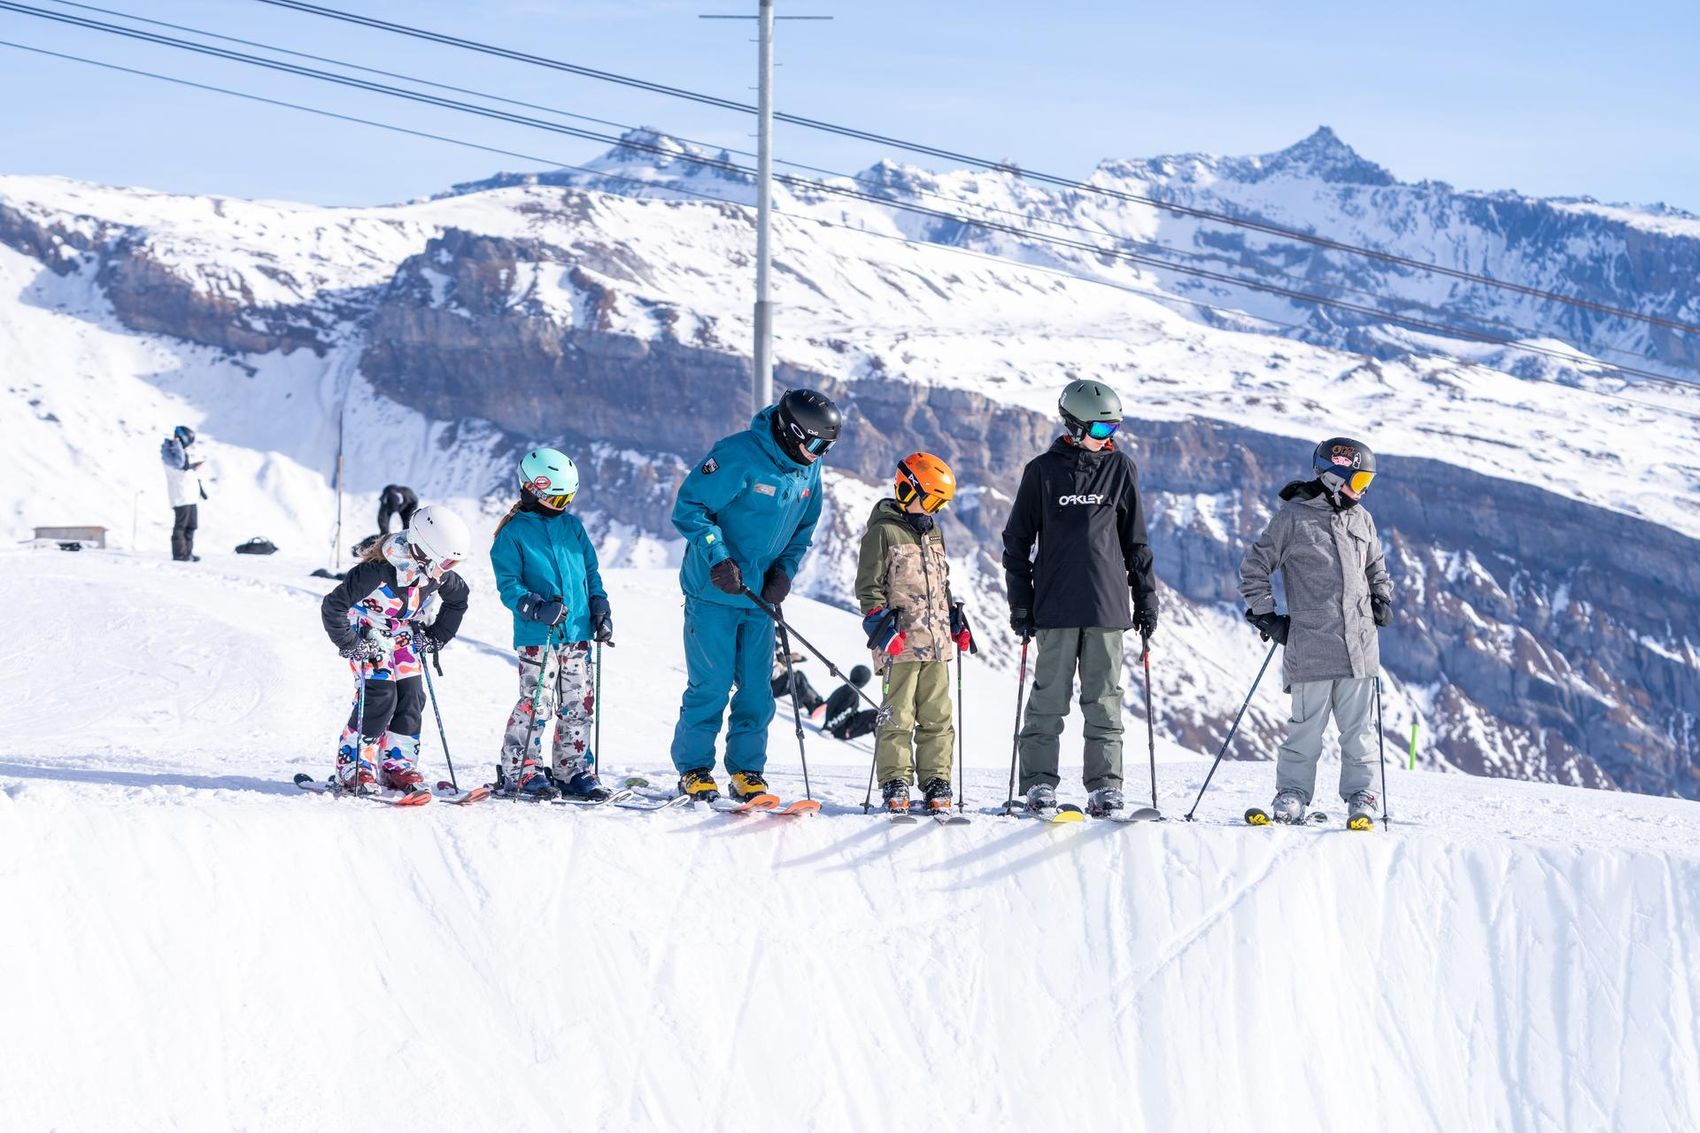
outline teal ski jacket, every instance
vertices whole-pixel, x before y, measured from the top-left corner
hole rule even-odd
[[[580,642],[591,639],[589,603],[591,597],[605,597],[596,552],[579,518],[569,513],[546,517],[523,509],[514,514],[496,536],[489,554],[502,603],[513,613],[513,643],[515,648],[548,643],[549,627],[519,616],[518,603],[528,593],[562,600],[566,614],[556,633],[556,641]]]

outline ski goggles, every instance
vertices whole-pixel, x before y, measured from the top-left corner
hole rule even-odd
[[[824,455],[834,442],[836,438],[808,437],[803,440],[799,447],[804,451],[817,457]]]
[[[432,575],[439,575],[453,569],[461,560],[454,558],[446,558],[433,563],[416,547],[409,543],[408,549],[411,556],[420,569]]]
[[[556,510],[562,510],[573,500],[575,493],[563,493],[565,494],[539,495],[535,498],[544,506]]]
[[[1109,440],[1120,427],[1121,421],[1115,421],[1095,421],[1086,425],[1086,435],[1095,440]]]
[[[1375,477],[1376,473],[1372,471],[1355,471],[1342,477],[1345,489],[1349,491],[1354,495],[1362,495],[1370,485]]]

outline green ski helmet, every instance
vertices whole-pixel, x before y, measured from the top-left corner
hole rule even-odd
[[[518,478],[521,490],[534,498],[544,507],[557,511],[564,509],[572,500],[579,485],[579,476],[574,462],[560,451],[550,448],[538,448],[528,453],[519,463]]]
[[[1122,406],[1118,395],[1108,385],[1092,380],[1077,380],[1066,386],[1059,400],[1059,411],[1071,435],[1078,440],[1088,436],[1096,440],[1108,440],[1116,431],[1122,421]]]

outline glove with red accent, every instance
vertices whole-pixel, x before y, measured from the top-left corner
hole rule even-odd
[[[960,601],[952,602],[950,610],[950,634],[959,651],[975,655],[978,651],[965,610],[965,604]]]
[[[866,614],[863,623],[869,649],[893,656],[899,655],[904,651],[907,634],[899,628],[899,610],[879,607]]]

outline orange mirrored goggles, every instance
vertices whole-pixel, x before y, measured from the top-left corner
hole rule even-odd
[[[935,513],[941,510],[950,502],[950,498],[941,494],[931,494],[925,496],[921,503],[923,512],[928,514]]]
[[[1376,473],[1372,471],[1354,471],[1346,479],[1346,487],[1355,495],[1362,495],[1370,485],[1375,477]]]
[[[574,493],[550,495],[540,495],[536,497],[541,504],[554,510],[561,510],[571,503],[574,497]]]

